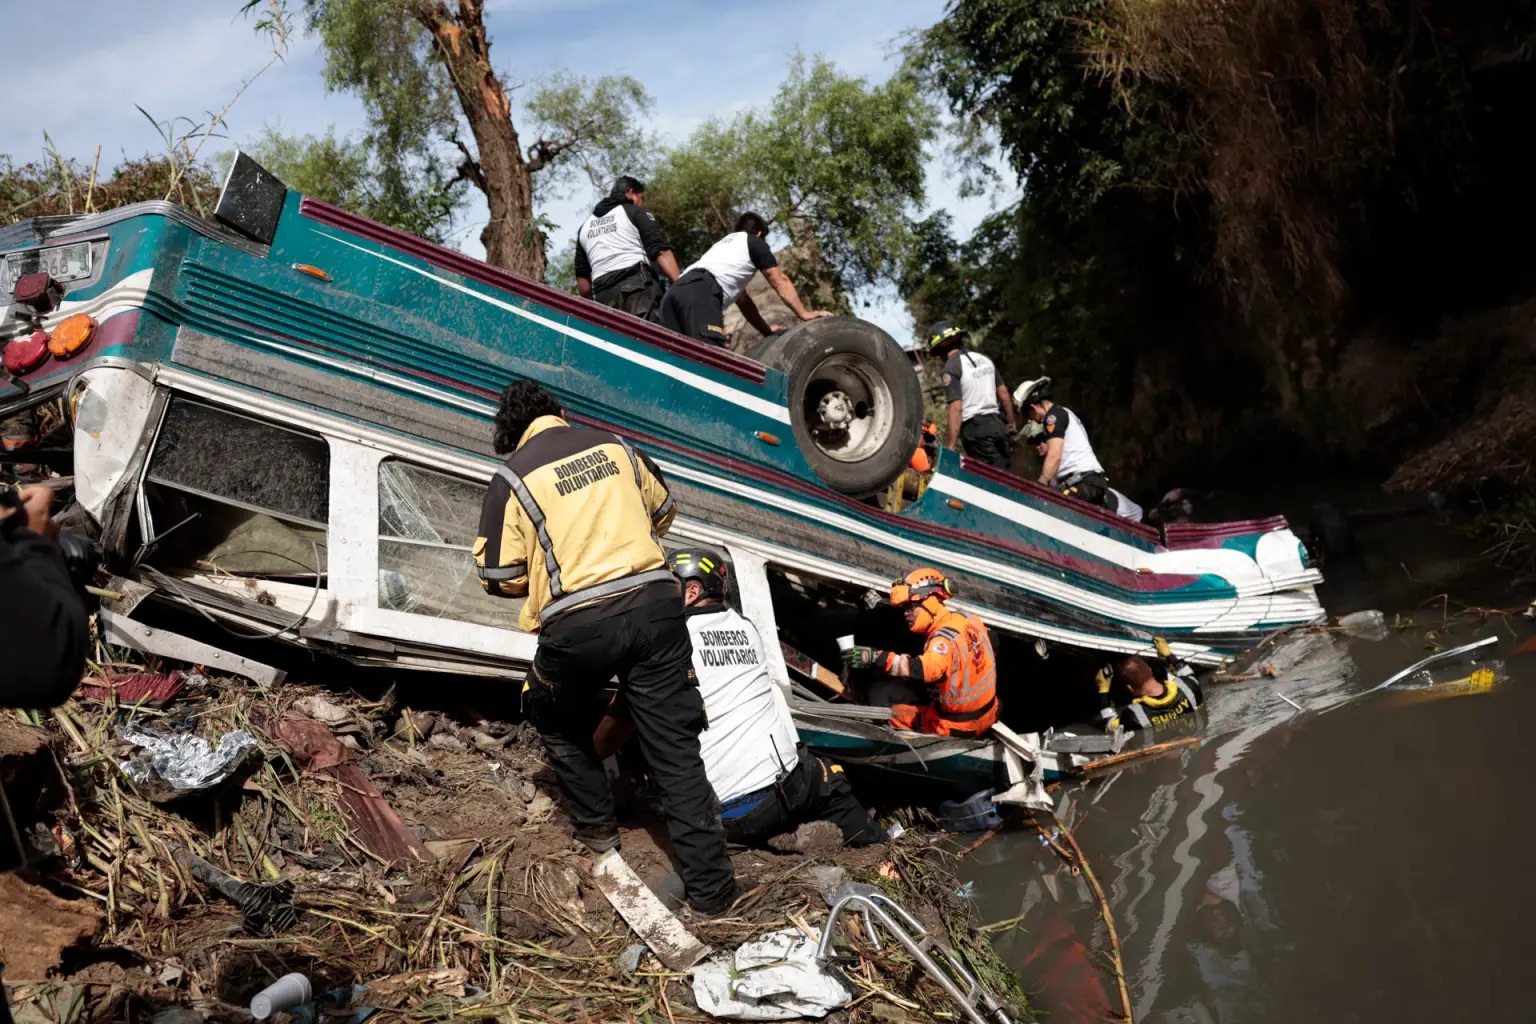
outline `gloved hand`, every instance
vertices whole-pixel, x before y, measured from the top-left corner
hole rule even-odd
[[[850,669],[861,669],[873,665],[877,659],[877,651],[873,648],[865,646],[854,646],[842,651],[842,660]]]
[[[1164,638],[1160,637],[1154,637],[1154,645],[1159,656],[1165,659],[1173,657],[1173,653],[1170,646]]]
[[[1110,692],[1113,676],[1113,670],[1111,666],[1105,665],[1098,672],[1095,678],[1095,682],[1098,693],[1102,696],[1107,696]]]

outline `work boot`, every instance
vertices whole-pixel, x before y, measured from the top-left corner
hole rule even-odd
[[[574,839],[585,846],[595,855],[600,855],[609,851],[618,849],[620,845],[620,835],[617,829],[603,826],[579,826],[574,829]]]
[[[710,921],[720,919],[728,916],[736,900],[740,897],[742,891],[739,884],[733,883],[731,891],[723,901],[702,907],[689,900],[679,915],[686,921]]]

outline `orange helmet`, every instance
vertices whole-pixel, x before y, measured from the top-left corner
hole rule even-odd
[[[919,611],[909,626],[913,632],[926,633],[936,619],[944,612],[944,601],[953,596],[953,591],[947,578],[938,570],[926,567],[914,570],[892,584],[890,590],[890,599],[893,606],[900,608],[910,605],[919,605]]]

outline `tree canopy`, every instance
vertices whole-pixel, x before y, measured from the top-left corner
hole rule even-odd
[[[537,196],[563,187],[569,175],[600,176],[645,147],[638,124],[650,101],[643,87],[632,78],[612,76],[590,79],[563,73],[535,86],[526,106],[534,141],[525,147],[516,128],[509,88],[495,67],[482,3],[464,0],[304,0],[310,29],[319,37],[326,57],[325,78],[328,88],[354,93],[364,104],[369,121],[365,138],[340,149],[335,142],[307,170],[362,171],[363,177],[342,189],[369,199],[373,213],[402,228],[419,231],[424,223],[440,234],[465,182],[484,196],[488,215],[481,235],[489,262],[542,280],[546,264],[544,223],[534,209]],[[304,150],[303,139],[285,147],[269,134],[268,146],[291,153]]]
[[[796,55],[778,92],[765,107],[707,123],[657,161],[647,198],[679,253],[691,259],[731,229],[738,213],[754,209],[787,234],[794,249],[787,271],[813,293],[839,300],[864,286],[896,279],[917,241],[913,221],[925,202],[924,175],[925,147],[937,136],[937,111],[915,76],[902,72],[879,84],[843,74],[827,60]]]

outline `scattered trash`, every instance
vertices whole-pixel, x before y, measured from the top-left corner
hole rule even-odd
[[[879,923],[935,981],[973,1024],[1011,1024],[1011,1018],[1001,1003],[971,972],[951,950],[935,943],[925,927],[885,894],[868,886],[847,886],[837,897],[831,908],[817,950],[817,960],[824,965],[835,957],[833,945],[841,915],[849,909],[862,914],[869,940],[878,952],[880,944],[874,924]]]
[[[291,973],[281,977],[252,998],[250,1004],[250,1012],[256,1020],[267,1020],[274,1012],[289,1011],[311,1000],[312,994],[310,980],[303,973]]]
[[[907,831],[905,826],[899,822],[895,822],[888,828],[888,838],[893,841],[901,837]]]
[[[116,732],[120,737],[144,749],[144,753],[120,764],[121,771],[133,782],[150,787],[154,791],[150,798],[159,801],[215,787],[261,758],[256,739],[247,731],[237,730],[223,734],[215,747],[191,733],[173,734],[156,733],[132,724],[119,725]]]
[[[955,894],[957,898],[968,900],[974,898],[975,892],[975,884],[974,880],[968,880],[956,890]]]
[[[298,912],[293,903],[295,888],[292,881],[285,879],[269,883],[249,883],[237,879],[195,854],[183,850],[175,852],[175,859],[197,879],[240,907],[243,926],[251,933],[260,936],[270,935],[292,927],[298,922]]]
[[[1304,711],[1303,706],[1277,689],[1272,688],[1272,691],[1282,700],[1293,707],[1297,711]]]
[[[1001,827],[1003,820],[992,800],[995,790],[987,789],[974,794],[963,801],[945,801],[940,804],[938,812],[938,827],[946,832],[959,833],[982,832]]]
[[[290,752],[301,767],[331,776],[338,784],[338,799],[351,822],[360,834],[359,840],[366,849],[385,862],[395,863],[411,860],[431,861],[432,857],[418,837],[407,828],[397,813],[384,799],[356,762],[356,753],[340,743],[325,724],[290,712],[277,725],[273,739]]]
[[[616,959],[615,967],[621,975],[628,976],[635,974],[638,970],[641,960],[649,948],[642,943],[634,943],[625,948]]]
[[[112,697],[121,705],[137,705],[151,707],[160,707],[171,701],[190,683],[202,683],[202,677],[194,673],[166,672],[104,673],[101,682],[85,682],[75,691],[78,698],[106,701]]]
[[[796,927],[776,931],[744,944],[730,954],[693,968],[693,995],[700,1009],[712,1016],[738,1020],[771,1021],[810,1017],[819,1018],[850,1003],[854,994],[847,985],[817,960],[818,941]]]
[[[310,1000],[267,1018],[292,1024],[353,1024],[372,1019],[501,1019],[535,1006],[567,1005],[575,992],[591,1020],[703,1019],[684,970],[708,955],[705,943],[728,951],[791,928],[807,938],[822,931],[824,893],[857,872],[882,872],[889,890],[935,927],[933,938],[984,968],[988,978],[1011,978],[962,897],[946,845],[912,823],[887,845],[830,851],[826,858],[753,849],[732,855],[742,893],[728,915],[687,926],[668,913],[636,915],[647,879],[667,870],[666,844],[625,820],[622,858],[594,866],[575,845],[551,785],[542,744],[533,730],[491,720],[466,705],[403,708],[401,697],[294,685],[268,692],[211,672],[171,697],[166,712],[134,716],[134,726],[157,739],[186,740],[176,724],[195,722],[212,755],[223,736],[245,731],[269,754],[275,744],[291,755],[266,757],[238,790],[226,778],[218,799],[152,803],[147,786],[130,784],[101,747],[130,749],[113,735],[123,698],[71,702],[42,716],[43,729],[24,725],[16,712],[0,711],[0,764],[34,872],[49,884],[10,893],[15,875],[0,878],[0,950],[19,1024],[142,1020],[177,1009],[160,1024],[240,1021],[252,995],[284,971],[301,970],[311,982]],[[855,951],[857,969],[836,976],[858,1001],[855,1020],[880,1020],[882,1008],[946,1013],[945,996],[911,969],[911,960]],[[42,800],[20,791],[34,764],[65,781]],[[422,738],[440,733],[462,739],[464,749],[431,748]],[[188,667],[156,664],[154,673],[199,678]],[[1022,1017],[1026,1001],[1011,979],[1006,997]],[[66,982],[28,980],[58,973],[62,964],[72,972]],[[106,672],[135,675],[139,665],[105,664]],[[367,749],[349,749],[334,730],[346,730]],[[671,952],[654,930],[673,928]]]
[[[1363,610],[1339,617],[1336,621],[1339,628],[1347,635],[1356,639],[1376,642],[1386,639],[1391,631],[1382,612],[1378,610]]]
[[[702,960],[711,950],[691,934],[682,924],[641,881],[617,850],[610,850],[599,857],[593,864],[592,873],[598,887],[622,918],[670,970],[684,970]]]

